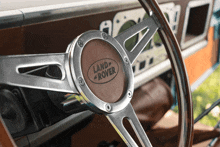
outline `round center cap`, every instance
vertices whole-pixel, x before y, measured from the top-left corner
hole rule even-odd
[[[127,85],[126,79],[123,67],[123,63],[121,58],[118,53],[112,45],[102,40],[96,39],[88,42],[85,46],[82,52],[81,61],[82,72],[84,77],[85,81],[90,89],[96,97],[106,102],[111,103],[117,102],[123,95]]]

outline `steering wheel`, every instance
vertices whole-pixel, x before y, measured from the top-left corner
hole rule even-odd
[[[148,147],[152,146],[133,109],[130,103],[134,90],[134,78],[132,70],[132,64],[145,47],[157,30],[162,39],[171,62],[173,72],[176,82],[179,105],[179,131],[178,146],[188,147],[192,145],[193,120],[191,96],[190,92],[188,79],[179,46],[164,16],[155,0],[139,0],[141,4],[150,17],[142,22],[125,31],[114,38],[103,32],[97,31],[89,31],[82,34],[72,41],[69,45],[65,53],[26,55],[13,55],[0,57],[0,83],[10,85],[38,89],[79,94],[83,97],[77,99],[81,104],[85,104],[94,112],[105,115],[126,144],[133,147],[138,146],[123,125],[123,119],[128,119],[135,132],[138,137],[141,144]],[[22,68],[30,68],[40,66],[48,66],[55,65],[60,68],[62,75],[61,79],[55,79],[48,77],[40,77],[20,72]],[[143,37],[131,51],[125,50],[125,41],[144,29],[148,29]]]

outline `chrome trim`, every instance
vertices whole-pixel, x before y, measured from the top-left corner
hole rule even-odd
[[[130,61],[126,61],[122,59],[128,58],[126,51],[117,41],[116,39],[100,31],[89,31],[82,34],[74,40],[74,41],[70,46],[70,54],[69,59],[70,63],[70,67],[72,74],[73,82],[74,80],[77,89],[84,99],[84,102],[93,110],[99,113],[102,112],[108,113],[112,113],[123,110],[130,102],[131,98],[130,98],[128,93],[129,91],[133,94],[134,86],[134,76],[132,70]],[[124,73],[127,79],[127,86],[125,91],[120,100],[114,103],[108,103],[102,100],[94,94],[86,82],[82,85],[78,79],[80,78],[84,81],[85,81],[85,77],[83,74],[81,63],[82,61],[82,53],[84,48],[88,42],[93,40],[96,39],[102,40],[108,43],[114,47],[116,52],[118,53],[121,58],[123,66]],[[110,106],[112,110],[106,110],[106,105]],[[81,47],[79,44],[83,39],[83,43]],[[108,36],[104,37],[102,37],[106,35]]]
[[[5,11],[1,12],[0,10],[0,29],[3,29],[11,27],[18,27],[22,26],[23,20],[23,13],[21,11],[17,10],[12,10],[14,11]]]
[[[210,68],[204,73],[198,78],[200,79],[198,79],[192,84],[191,89],[192,92],[197,89],[200,85],[201,84],[214,72],[219,65],[219,63],[216,63],[215,65]]]
[[[136,114],[131,104],[129,104],[126,108],[121,111],[115,113],[107,114],[106,116],[109,121],[120,136],[124,142],[125,142],[128,147],[138,147],[138,146],[129,133],[125,127],[123,123],[123,119],[127,119],[131,125],[138,138],[140,142],[143,147],[152,147],[151,143],[144,130],[136,115]]]
[[[19,55],[1,56],[0,59],[0,71],[1,69],[0,76],[0,83],[3,84],[7,84],[22,87],[33,88],[37,89],[48,90],[64,92],[73,93],[77,93],[77,91],[74,85],[74,83],[72,83],[71,77],[68,73],[68,64],[66,60],[68,55],[68,53],[52,53],[50,54],[45,54],[23,55]],[[42,77],[19,72],[19,68],[27,68],[39,66],[47,66],[50,65],[57,65],[60,69],[62,74],[62,78],[61,80],[57,79],[53,79],[48,77]]]
[[[135,85],[135,89],[136,89],[145,83],[149,81],[158,76],[166,71],[170,70],[171,68],[170,62],[168,59],[164,61],[147,70],[136,76],[135,77],[134,81]],[[183,51],[182,50],[182,55],[184,59],[192,55],[203,48],[208,44],[208,41],[202,41],[187,49]]]
[[[141,39],[133,48],[130,52],[125,49],[125,51],[126,51],[131,63],[135,62],[134,61],[137,57],[142,51],[146,46],[148,43],[152,38],[158,29],[159,27],[156,23],[156,22],[153,17],[148,17],[150,18],[146,19],[132,27],[128,29],[121,33],[117,36],[115,38],[124,49],[125,47],[125,42],[130,38],[136,34],[140,32],[145,29],[147,29],[147,30]]]
[[[204,40],[188,48],[183,51],[182,52],[183,57],[184,59],[190,56],[191,55],[192,55],[202,49],[207,46],[208,42],[207,40]]]
[[[186,12],[184,22],[183,30],[181,39],[181,43],[180,44],[182,49],[183,49],[190,46],[191,45],[192,45],[197,42],[201,40],[206,36],[208,29],[209,25],[209,21],[208,20],[210,20],[211,16],[212,8],[211,10],[212,6],[212,0],[198,0],[196,1],[190,1],[188,4],[187,9],[186,7]],[[188,19],[190,14],[190,10],[191,8],[205,5],[208,4],[209,4],[208,12],[207,15],[207,19],[205,24],[205,28],[203,33],[200,35],[194,38],[189,41],[185,42],[186,31],[188,24]]]
[[[66,130],[71,127],[75,124],[81,121],[78,119],[83,119],[88,117],[93,114],[92,112],[88,111],[77,114],[74,114],[61,121],[54,125],[44,129],[41,131],[37,133],[31,134],[27,136],[30,141],[30,146],[40,145],[41,144],[45,142],[49,139]],[[171,61],[167,60],[155,66],[143,73],[135,77],[135,89],[136,89],[143,84],[151,80],[155,77],[170,69],[171,69],[170,62]],[[207,45],[208,42],[206,41],[202,41],[187,49],[182,52],[183,53],[183,57],[186,58],[198,51],[200,50]],[[23,140],[21,139],[17,141],[19,142]]]
[[[35,23],[39,23],[51,21],[55,21],[61,19],[71,18],[89,15],[99,14],[100,13],[110,12],[119,10],[128,9],[139,7],[140,7],[140,5],[137,0],[129,0],[125,1],[117,0],[111,0],[107,1],[99,0],[93,0],[81,1],[77,0],[77,1],[69,3],[51,5],[34,7],[24,8],[8,11],[4,11],[0,12],[0,20],[2,19],[5,21],[0,21],[0,29],[4,28],[17,27],[17,26],[34,24]],[[19,18],[16,18],[17,14],[19,14]],[[12,24],[10,25],[4,25],[6,24]],[[1,28],[1,26],[5,26],[3,27]],[[15,24],[13,23],[18,22]]]

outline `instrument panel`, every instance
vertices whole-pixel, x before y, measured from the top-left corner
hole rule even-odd
[[[121,33],[122,32],[149,17],[147,13],[141,8],[137,8],[139,9],[135,9],[118,12],[114,17],[112,21],[110,20],[103,21],[100,25],[100,30],[105,32],[110,35],[114,37]],[[141,54],[135,61],[133,64],[133,71],[135,75],[139,75],[138,74],[167,59],[167,56],[166,51],[161,39],[160,38],[158,33],[156,33],[153,37],[151,41],[147,44],[145,48]],[[171,28],[176,35],[178,27],[181,8],[180,5],[176,5],[173,3],[167,3],[165,4],[161,4],[160,6],[169,23]],[[125,43],[125,48],[129,51],[131,51],[136,44],[140,41],[147,30],[148,29],[145,29],[135,35],[127,40]]]

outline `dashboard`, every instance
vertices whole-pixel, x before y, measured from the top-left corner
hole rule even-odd
[[[21,2],[18,4],[8,1],[1,1],[0,18],[0,29],[2,42],[0,44],[0,48],[7,48],[7,50],[0,50],[0,55],[21,54],[55,53],[65,52],[68,45],[75,38],[82,33],[89,30],[100,30],[114,37],[129,28],[149,17],[144,10],[136,0],[131,0],[125,1],[115,0],[105,1],[99,0],[81,1],[76,0],[72,1],[43,1],[36,1],[34,5],[31,1]],[[77,102],[69,107],[77,109],[62,109],[61,102],[69,98],[68,93],[55,93],[50,91],[36,90],[11,86],[0,85],[0,108],[4,108],[5,103],[10,103],[12,107],[18,110],[16,114],[22,123],[18,124],[16,120],[3,116],[4,122],[8,128],[18,146],[37,146],[43,143],[78,123],[91,117],[93,113]],[[184,1],[162,0],[158,0],[160,7],[164,14],[172,30],[181,46],[183,58],[187,58],[206,47],[208,43],[208,31],[211,17],[213,2],[212,0],[197,0],[193,1],[189,0]],[[146,46],[142,53],[134,62],[132,67],[135,77],[135,89],[155,78],[159,76],[163,76],[168,80],[169,86],[171,81],[170,75],[171,67],[165,48],[157,32]],[[148,27],[141,31],[127,40],[124,45],[128,51],[132,50],[142,37],[148,31]],[[41,68],[41,72],[43,76],[50,71],[49,75],[55,78],[60,78],[56,75],[57,69],[52,67],[36,67]],[[201,29],[196,32],[195,29],[196,25],[201,25]],[[80,95],[71,95],[71,99],[76,99]],[[23,72],[33,71],[35,69],[27,69]],[[200,17],[193,16],[195,13]]]
[[[156,33],[152,40],[148,43],[143,51],[133,65],[133,71],[135,75],[136,75],[150,68],[167,59],[167,56],[166,51],[161,39],[160,38],[158,33]],[[105,32],[114,37],[121,33],[122,32],[138,23],[147,18],[149,18],[148,14],[141,8],[139,9],[129,10],[120,12],[115,15],[112,22],[110,20],[102,22],[100,25],[100,30]],[[180,12],[181,8],[180,5],[176,5],[173,3],[167,3],[165,4],[161,4],[160,7],[167,19],[173,32],[176,34],[177,32],[179,22]],[[131,51],[134,46],[139,42],[144,34],[147,30],[147,29],[143,30],[125,42],[125,46],[127,50]],[[103,23],[104,24],[108,25],[108,27],[103,27]],[[114,29],[109,29],[109,28],[113,28]]]

